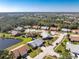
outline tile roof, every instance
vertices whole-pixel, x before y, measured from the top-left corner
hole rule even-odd
[[[9,51],[13,53],[14,58],[16,58],[20,56],[20,53],[22,57],[25,53],[26,55],[28,50],[25,44],[22,45],[17,47]]]
[[[70,35],[70,40],[73,41],[79,41],[79,35]]]

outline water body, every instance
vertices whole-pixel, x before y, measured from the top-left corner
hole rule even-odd
[[[14,39],[0,39],[0,50],[4,50],[4,49],[9,47],[17,43],[22,42],[20,40]]]

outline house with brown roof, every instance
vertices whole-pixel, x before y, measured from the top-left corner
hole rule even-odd
[[[79,29],[74,29],[76,30],[72,30],[72,34],[73,33],[79,34]]]
[[[69,39],[70,37],[70,41],[77,41],[75,42],[79,41],[79,35],[70,35]]]
[[[11,50],[10,49],[10,53],[13,55],[13,59],[17,59],[21,56],[22,57],[27,56],[27,53],[28,49],[26,45],[27,44],[23,44],[23,45],[17,47]]]

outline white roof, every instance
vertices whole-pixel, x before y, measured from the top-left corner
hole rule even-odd
[[[23,28],[19,26],[18,27],[13,30],[22,30]]]
[[[70,50],[73,54],[74,53],[79,54],[79,45],[76,45],[68,42],[66,45],[66,49]]]
[[[49,32],[52,34],[50,35],[55,35],[57,33],[54,31]]]
[[[49,32],[43,31],[41,34],[42,37],[45,38],[49,36],[51,36],[47,33]]]
[[[50,27],[44,26],[42,26],[41,29],[48,29]]]
[[[64,28],[60,29],[63,31],[70,31],[70,29]]]
[[[41,30],[31,29],[26,29],[25,31],[26,33],[31,32],[43,32]]]
[[[16,35],[18,32],[19,31],[12,30],[11,33],[12,35]]]

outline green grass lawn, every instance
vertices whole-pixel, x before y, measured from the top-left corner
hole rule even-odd
[[[46,56],[42,59],[58,59],[56,57],[52,56],[48,55],[50,56]]]
[[[60,55],[65,55],[65,57],[68,53],[68,51],[66,49],[66,42],[68,42],[68,39],[66,38],[64,38],[60,45],[55,48],[55,50],[56,52],[62,54]]]
[[[45,40],[45,44],[43,45],[47,46],[52,45],[52,44],[58,37],[59,36],[54,36],[53,38],[49,40]]]
[[[29,56],[33,58],[39,54],[39,53],[43,51],[39,48],[35,49],[31,49],[32,51],[33,52],[29,53]]]

